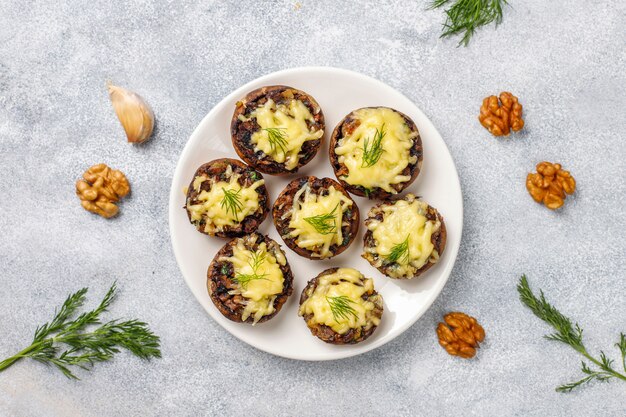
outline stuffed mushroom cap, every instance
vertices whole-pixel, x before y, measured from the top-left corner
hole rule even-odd
[[[335,128],[331,137],[329,153],[331,164],[339,181],[351,193],[373,199],[386,199],[394,197],[412,183],[419,174],[423,157],[422,142],[416,125],[408,116],[396,110],[385,107],[369,107],[355,110],[346,116]]]
[[[200,232],[211,236],[226,237],[232,237],[241,236],[256,231],[267,215],[269,210],[269,198],[263,177],[260,173],[240,161],[234,159],[222,158],[204,164],[197,169],[188,187],[185,207],[189,220]]]
[[[407,194],[403,199],[380,203],[372,207],[365,222],[367,230],[364,237],[364,252],[362,256],[382,273],[392,278],[407,279],[418,277],[438,262],[445,248],[447,235],[445,224],[443,218],[435,208],[411,194]]]
[[[249,164],[264,173],[275,175],[283,175],[297,172],[299,168],[307,164],[315,155],[321,145],[325,127],[323,114],[320,107],[313,97],[302,91],[288,86],[279,85],[275,86],[265,86],[250,92],[241,100],[237,102],[231,123],[231,134],[233,145],[238,155]]]
[[[288,247],[300,255],[310,259],[326,259],[336,256],[348,248],[357,235],[359,224],[359,210],[356,204],[342,186],[337,182],[329,178],[319,178],[311,176],[296,179],[290,182],[281,193],[274,204],[272,212],[277,230]]]
[[[284,253],[279,244],[270,238],[257,233],[253,233],[246,236],[234,239],[229,242],[216,254],[207,271],[207,289],[214,304],[223,315],[233,321],[255,324],[264,322],[275,316],[280,310],[292,292],[293,275]]]
[[[357,270],[350,268],[331,268],[322,272],[308,283],[301,295],[299,313],[304,319],[312,334],[325,342],[333,344],[353,344],[361,342],[371,336],[380,323],[383,312],[383,303],[382,296],[375,291],[373,280],[365,277]]]

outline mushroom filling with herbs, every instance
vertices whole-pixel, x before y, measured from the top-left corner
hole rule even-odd
[[[256,152],[260,151],[278,163],[284,164],[286,169],[290,170],[298,167],[299,156],[302,146],[306,141],[319,140],[323,135],[323,130],[314,130],[308,126],[316,122],[309,109],[302,101],[293,99],[287,104],[276,104],[272,99],[268,99],[265,103],[251,112],[248,117],[240,115],[238,119],[244,122],[255,119],[260,128],[251,135],[251,142],[255,147]]]
[[[417,157],[411,155],[411,151],[418,134],[409,127],[400,113],[388,108],[363,108],[353,112],[355,123],[354,130],[349,134],[339,139],[334,151],[338,157],[338,162],[347,168],[348,173],[340,178],[350,185],[359,186],[369,190],[376,188],[380,188],[387,192],[395,194],[397,190],[392,185],[410,181],[412,175],[404,175],[403,172],[408,165],[417,163]]]
[[[308,320],[314,324],[321,324],[329,327],[338,334],[345,334],[351,329],[363,328],[368,329],[380,323],[380,315],[374,314],[378,304],[383,305],[380,295],[371,296],[364,300],[363,295],[371,294],[374,290],[373,280],[365,277],[358,271],[351,268],[339,268],[335,272],[320,276],[314,291],[300,306],[299,315],[304,316],[311,316]]]
[[[260,243],[256,249],[252,251],[245,247],[243,240],[239,240],[233,248],[232,256],[220,258],[220,261],[230,262],[233,266],[234,274],[232,280],[237,284],[237,288],[228,293],[232,295],[241,295],[245,300],[245,306],[241,318],[243,322],[252,316],[254,325],[263,317],[275,313],[274,302],[278,294],[283,292],[284,277],[281,269],[286,263],[285,257],[279,252],[268,252],[266,242]]]
[[[288,226],[290,231],[284,238],[294,238],[298,246],[314,252],[313,256],[321,258],[329,257],[333,255],[328,249],[333,245],[342,245],[344,240],[342,230],[344,213],[352,207],[353,201],[334,187],[330,186],[326,193],[316,194],[312,192],[308,182],[294,194],[292,209],[285,214],[290,217]]]
[[[205,233],[212,233],[223,230],[225,226],[233,226],[238,224],[247,216],[255,213],[259,208],[259,195],[256,189],[265,184],[263,179],[258,180],[248,187],[242,186],[239,182],[241,175],[233,172],[229,165],[223,176],[228,180],[201,175],[194,178],[192,185],[198,194],[194,200],[188,199],[186,207],[190,214],[191,221],[197,225],[201,220],[205,219]],[[209,190],[201,189],[201,185],[206,181],[210,182]]]
[[[434,221],[427,218],[428,204],[418,200],[410,193],[405,200],[399,200],[389,204],[382,205],[377,209],[382,212],[382,219],[376,217],[370,218],[366,221],[366,226],[371,233],[376,245],[372,247],[365,246],[365,256],[367,260],[369,254],[374,255],[377,267],[384,264],[394,264],[389,275],[393,277],[399,277],[412,276],[428,262],[434,263],[438,261],[439,255],[432,241],[432,236],[441,228],[441,223],[438,219]]]

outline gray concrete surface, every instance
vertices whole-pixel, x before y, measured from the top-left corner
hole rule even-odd
[[[104,2],[3,0],[0,4],[0,266],[3,274],[0,295],[0,357],[11,355],[29,343],[36,325],[46,321],[68,292],[89,285],[91,302],[97,301],[115,278],[121,293],[109,316],[142,317],[162,337],[163,359],[145,363],[125,353],[72,381],[40,364],[25,360],[0,375],[0,416],[257,416],[331,415],[622,416],[626,414],[626,382],[595,383],[572,394],[557,394],[553,387],[579,377],[580,358],[570,349],[541,338],[549,329],[520,305],[514,286],[520,274],[527,273],[533,286],[543,288],[550,300],[583,325],[589,349],[619,359],[614,344],[620,331],[626,331],[626,137],[626,2],[619,0],[575,2],[534,0],[512,1],[500,28],[481,30],[469,48],[456,48],[456,40],[439,40],[443,12],[427,10],[427,1],[303,1],[299,10],[292,1],[214,1]],[[433,120],[450,148],[460,173],[465,203],[464,236],[456,266],[441,296],[423,318],[395,341],[371,353],[339,362],[306,363],[274,358],[234,339],[211,320],[188,291],[173,256],[168,233],[167,206],[170,182],[179,153],[197,123],[222,97],[246,81],[276,70],[305,65],[339,66],[374,76],[404,92]],[[123,202],[121,217],[109,222],[81,210],[72,186],[86,166],[102,161],[125,171],[133,184],[132,197]],[[156,136],[144,146],[129,146],[109,104],[104,85],[107,78],[141,93],[152,105],[159,121]],[[533,203],[524,187],[525,175],[539,160],[560,161],[577,178],[579,191],[558,214]],[[487,331],[487,339],[476,360],[465,361],[448,356],[437,344],[434,328],[444,312],[458,309],[476,315]],[[503,90],[515,92],[524,106],[527,129],[509,139],[493,139],[475,120],[483,97]]]

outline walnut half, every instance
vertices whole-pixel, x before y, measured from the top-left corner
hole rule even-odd
[[[495,136],[508,136],[511,130],[516,132],[522,129],[524,125],[522,114],[523,106],[518,102],[518,98],[509,92],[501,92],[499,98],[494,95],[485,98],[480,109],[479,121],[487,130]]]
[[[458,356],[465,358],[471,358],[475,356],[479,343],[483,341],[485,337],[485,332],[481,325],[473,317],[461,312],[451,312],[444,316],[445,323],[439,323],[437,329],[437,333],[440,345],[451,355]]]
[[[114,204],[130,192],[130,186],[126,177],[120,170],[113,170],[103,163],[90,167],[83,175],[83,179],[76,181],[76,193],[81,200],[81,204],[84,209],[106,218],[114,217],[118,212],[118,207]]]
[[[563,206],[566,197],[566,193],[571,195],[575,192],[576,186],[575,180],[568,171],[562,169],[561,165],[557,163],[544,162],[539,163],[536,167],[538,173],[530,173],[527,175],[526,186],[528,191],[534,200],[539,203],[543,203],[548,208],[554,210]]]

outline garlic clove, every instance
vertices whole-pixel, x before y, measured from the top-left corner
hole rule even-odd
[[[142,97],[135,93],[118,86],[108,83],[107,86],[111,102],[119,120],[125,131],[129,143],[141,143],[149,139],[153,131],[154,125],[154,113],[148,104],[144,101]]]

